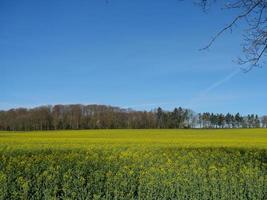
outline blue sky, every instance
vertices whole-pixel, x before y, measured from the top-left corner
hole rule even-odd
[[[238,65],[233,62],[241,53],[242,31],[242,25],[238,27],[231,33],[227,33],[218,39],[209,51],[199,51],[198,49],[204,46],[214,34],[231,20],[235,13],[227,11],[222,11],[215,6],[208,13],[204,13],[190,1],[163,0],[110,0],[108,4],[103,0],[73,0],[21,1],[17,0],[9,1],[0,0],[0,109],[8,109],[14,107],[31,107],[41,105],[78,103],[89,104],[94,103],[112,105],[137,109],[150,109],[159,106],[169,110],[177,106],[188,107],[198,112],[208,111],[215,112],[233,112],[267,114],[267,95],[266,91],[267,81],[267,68],[266,64],[262,69],[256,69],[246,74],[241,72]]]

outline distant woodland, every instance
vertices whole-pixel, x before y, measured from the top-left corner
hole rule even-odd
[[[233,114],[221,114],[205,112],[206,113],[196,113],[189,109],[180,108],[176,108],[172,111],[168,111],[158,108],[151,111],[139,111],[103,105],[80,105],[65,105],[43,106],[30,109],[22,108],[11,109],[7,111],[0,111],[0,130],[17,131],[45,130],[90,129],[146,129],[153,128],[166,129],[170,128],[174,129],[193,128],[267,128],[267,116],[260,117],[255,114],[245,116],[241,116],[239,113]]]

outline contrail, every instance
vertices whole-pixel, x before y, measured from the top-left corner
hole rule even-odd
[[[204,90],[200,92],[197,96],[191,99],[187,105],[188,106],[193,105],[191,104],[196,103],[196,101],[204,97],[211,91],[217,88],[223,84],[230,80],[239,73],[242,71],[239,69],[237,69],[235,70],[226,76],[224,78],[217,81]]]
[[[198,95],[188,101],[188,104],[185,105],[186,108],[189,108],[193,105],[191,104],[196,104],[196,101],[202,98],[208,94],[211,91],[215,89],[231,79],[239,73],[242,71],[239,69],[237,69],[235,70],[226,76],[224,78],[217,81],[204,90],[199,93]],[[161,103],[151,103],[143,104],[127,105],[122,107],[125,108],[132,108],[147,107],[156,106],[156,107],[164,105],[173,105],[177,102],[163,102]]]
[[[233,78],[233,77],[239,73],[240,73],[240,69],[236,69],[238,70],[235,70],[222,79],[214,83],[202,92],[203,95],[204,93],[204,95],[214,89],[218,87],[224,83],[228,81]]]

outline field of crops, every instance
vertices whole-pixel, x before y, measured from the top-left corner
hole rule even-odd
[[[0,132],[0,199],[142,199],[146,200],[153,199],[226,199],[251,199],[260,200],[267,199],[267,129],[230,129],[228,130],[99,130],[77,131],[19,132]]]

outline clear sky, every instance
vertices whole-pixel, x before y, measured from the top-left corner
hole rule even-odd
[[[239,66],[233,62],[241,53],[241,27],[237,27],[232,33],[227,33],[216,41],[213,47],[208,51],[197,50],[207,44],[210,38],[232,18],[235,13],[221,10],[215,7],[209,13],[204,13],[190,1],[164,0],[109,0],[109,4],[104,0],[29,0],[25,1],[15,0],[0,0],[0,109],[8,109],[14,107],[31,107],[40,105],[77,103],[88,104],[94,103],[112,105],[137,109],[150,109],[159,106],[168,109],[180,106],[190,108],[198,112],[208,111],[213,112],[233,112],[267,114],[267,65],[245,74],[239,70]]]

